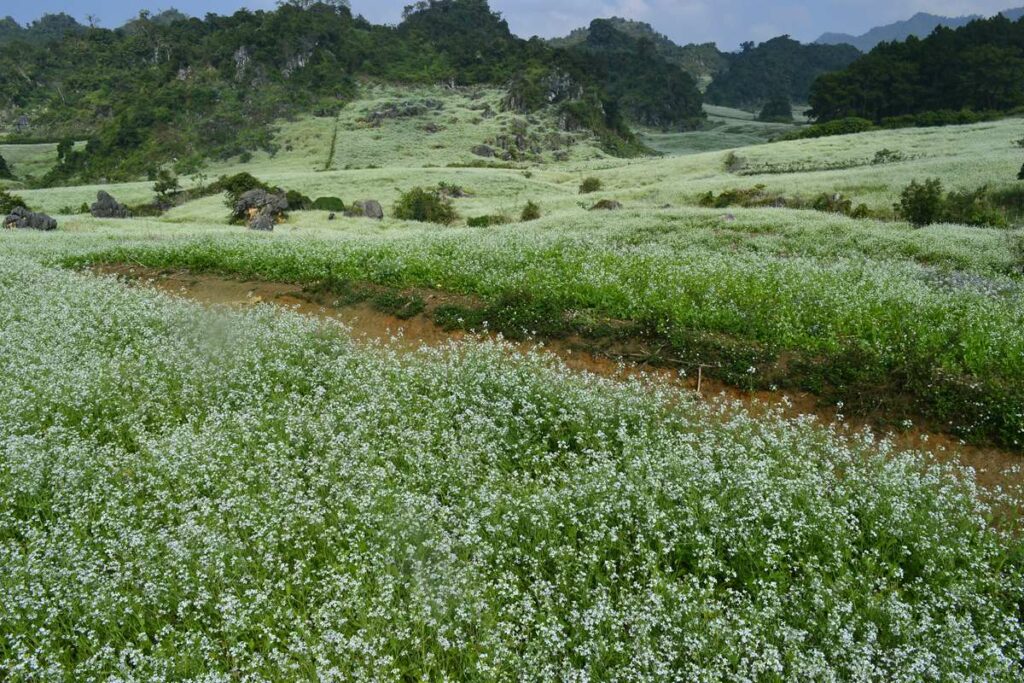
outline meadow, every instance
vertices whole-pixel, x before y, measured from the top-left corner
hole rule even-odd
[[[660,140],[680,153],[706,143],[713,151],[624,160],[607,156],[584,134],[559,138],[555,119],[502,112],[499,92],[377,87],[338,115],[280,122],[277,153],[220,162],[182,183],[189,186],[238,170],[311,196],[381,200],[383,222],[295,210],[269,235],[231,225],[222,195],[190,201],[159,217],[109,221],[74,212],[103,188],[128,204],[152,199],[152,182],[16,190],[32,207],[57,214],[60,231],[0,231],[0,678],[7,680],[623,680],[1019,680],[1024,674],[1024,555],[1015,489],[979,487],[974,471],[897,448],[883,435],[703,398],[653,377],[602,378],[570,369],[540,349],[524,354],[492,336],[411,351],[355,341],[345,326],[268,305],[211,308],[90,273],[90,266],[109,264],[291,283],[353,301],[371,287],[404,304],[435,295],[447,303],[431,309],[436,325],[530,340],[566,338],[599,348],[610,340],[635,341],[651,351],[646,361],[690,373],[697,367],[741,389],[798,389],[891,430],[910,423],[1021,454],[1024,446],[1024,235],[1020,229],[937,225],[916,229],[885,214],[909,180],[938,176],[951,188],[1012,187],[1020,161],[1020,120],[771,143],[762,125],[725,110],[743,129],[711,128],[718,140]],[[870,220],[785,208],[699,208],[698,195],[759,184],[794,198],[841,192],[877,212]],[[462,186],[455,224],[443,226],[394,219],[390,208],[404,190],[444,183]],[[525,129],[541,148],[514,160],[482,159],[470,149]],[[431,100],[423,113],[369,122],[390,104]],[[503,214],[501,225],[467,228],[467,218]],[[540,220],[518,221],[527,200],[541,206]],[[590,211],[599,198],[623,202],[619,211]],[[19,150],[43,170],[43,150]],[[597,192],[579,193],[587,176],[601,181]]]

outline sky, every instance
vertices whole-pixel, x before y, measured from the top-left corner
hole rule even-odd
[[[762,41],[781,34],[787,34],[808,43],[824,32],[862,33],[875,26],[905,19],[920,11],[949,16],[972,14],[990,15],[999,11],[1024,4],[1024,0],[582,0],[491,0],[491,8],[501,12],[517,35],[551,37],[563,35],[597,17],[620,16],[647,22],[680,44],[715,42],[723,49],[732,50],[745,40]],[[47,12],[65,12],[84,22],[87,15],[95,15],[103,26],[119,26],[145,8],[154,11],[173,7],[200,17],[208,12],[229,13],[243,6],[253,9],[268,9],[277,6],[275,0],[0,0],[0,17],[9,15],[24,24]],[[403,6],[413,0],[351,0],[353,11],[376,23],[398,23]]]

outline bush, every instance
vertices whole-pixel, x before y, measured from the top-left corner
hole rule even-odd
[[[507,224],[509,221],[508,217],[501,215],[484,215],[486,216],[471,217],[467,219],[467,227],[489,227],[497,225]]]
[[[302,211],[306,211],[314,208],[314,204],[312,199],[298,191],[290,190],[286,194],[286,198],[289,210]]]
[[[437,190],[428,190],[417,187],[401,195],[398,201],[394,206],[394,215],[400,219],[443,224],[450,224],[458,217],[449,200],[441,196]]]
[[[1019,180],[1024,180],[1024,165],[1023,165],[1018,173],[1017,178]]]
[[[884,148],[876,152],[872,161],[873,165],[878,165],[903,161],[905,158],[901,152]]]
[[[156,177],[153,189],[157,196],[158,202],[169,203],[173,201],[173,198],[181,192],[181,188],[178,177],[170,171],[166,169],[161,169]]]
[[[15,207],[29,208],[21,197],[9,193],[3,190],[0,190],[0,218],[10,214]]]
[[[226,202],[229,207],[233,208],[235,204],[244,193],[254,189],[262,189],[269,192],[273,188],[246,172],[243,172],[232,176],[222,176],[216,181],[207,187],[207,193],[214,194],[225,192],[228,196]]]
[[[969,225],[984,225],[996,227],[1005,227],[1007,223],[1005,215],[994,205],[987,186],[974,190],[966,190],[958,192],[951,192],[944,200],[942,219],[945,222]]]
[[[599,191],[602,187],[600,179],[593,177],[587,177],[581,184],[579,188],[579,194],[586,194]]]
[[[339,212],[344,212],[346,207],[341,199],[336,197],[318,197],[313,203],[313,209],[323,211]]]
[[[746,168],[747,164],[746,159],[738,155],[734,152],[730,151],[726,156],[723,163],[724,170],[730,173],[736,173]]]
[[[526,222],[537,220],[541,217],[541,211],[539,205],[538,205],[532,201],[528,201],[521,213],[521,221]]]
[[[0,154],[0,178],[8,179],[12,179],[14,177],[12,172],[9,167],[4,157]]]
[[[852,134],[870,131],[876,128],[875,124],[869,120],[856,117],[849,117],[815,125],[781,136],[783,140],[807,139],[831,136]]]
[[[943,211],[943,188],[940,179],[928,179],[921,185],[915,179],[904,189],[898,202],[894,206],[897,215],[919,228],[940,221]]]

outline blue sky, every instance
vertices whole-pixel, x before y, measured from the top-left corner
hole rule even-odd
[[[491,6],[507,18],[514,32],[524,37],[562,35],[598,16],[622,16],[646,21],[678,42],[716,42],[725,49],[733,49],[743,40],[762,40],[785,33],[808,42],[826,31],[861,33],[876,25],[907,18],[919,11],[952,16],[967,14],[991,14],[1016,5],[1024,5],[1024,0],[593,0],[491,0]],[[229,13],[242,6],[257,9],[275,7],[275,0],[0,0],[0,16],[10,15],[23,24],[46,12],[67,12],[82,21],[88,13],[98,16],[102,25],[118,26],[143,9],[158,10],[173,6],[189,14],[202,15],[208,12]],[[412,0],[352,0],[353,10],[378,23],[398,22],[403,6]]]

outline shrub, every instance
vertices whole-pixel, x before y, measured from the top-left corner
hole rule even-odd
[[[483,215],[485,216],[471,217],[467,219],[467,227],[488,227],[505,224],[509,222],[508,217],[501,215]]]
[[[428,190],[417,187],[401,195],[394,207],[394,215],[400,219],[449,225],[456,219],[457,215],[449,200],[441,196],[437,190]]]
[[[1024,180],[1024,165],[1023,165],[1018,173],[1017,178],[1019,180]]]
[[[586,194],[599,191],[602,187],[600,179],[593,177],[589,177],[584,179],[579,188],[579,194]]]
[[[898,162],[905,159],[904,155],[900,152],[883,148],[883,149],[876,151],[872,163],[876,165]]]
[[[14,177],[12,172],[9,167],[4,157],[0,153],[0,178],[11,179]]]
[[[993,204],[1003,211],[1006,218],[1012,221],[1018,221],[1024,218],[1024,186],[1018,185],[1010,186],[995,190],[990,193],[990,199]]]
[[[216,181],[207,187],[207,193],[214,194],[225,192],[228,196],[226,202],[229,207],[233,208],[235,204],[244,193],[254,189],[273,190],[270,186],[245,171],[232,176],[222,176]]]
[[[855,117],[849,117],[824,123],[818,124],[787,134],[780,139],[786,140],[807,139],[831,136],[852,134],[870,131],[876,128],[874,123],[866,119]]]
[[[157,201],[167,203],[173,201],[173,198],[181,192],[181,188],[178,177],[170,171],[166,169],[161,169],[156,177],[153,189],[157,196]]]
[[[920,185],[915,179],[902,191],[900,199],[894,206],[897,215],[918,227],[922,227],[936,222],[941,219],[943,211],[943,190],[941,181],[937,179],[929,179]]]
[[[838,193],[822,193],[811,202],[811,208],[817,211],[832,213],[837,213],[845,215],[849,215],[853,212],[852,201]]]
[[[295,190],[289,190],[286,194],[286,198],[289,210],[304,211],[313,209],[313,200],[300,192]]]
[[[735,173],[744,169],[747,165],[746,159],[738,155],[734,152],[730,151],[726,156],[724,160],[723,166],[725,170],[730,173]]]
[[[28,208],[23,199],[19,196],[11,194],[3,190],[0,190],[0,217],[8,215],[16,207]]]
[[[943,203],[942,221],[968,225],[984,225],[996,227],[1005,227],[1007,222],[1005,215],[994,204],[987,187],[984,186],[975,190],[966,190],[949,193]]]
[[[537,220],[541,217],[541,211],[539,205],[538,205],[532,201],[528,201],[521,213],[521,221],[526,222]]]
[[[341,212],[345,211],[345,206],[343,201],[338,197],[318,197],[313,203],[313,209],[322,211]]]

